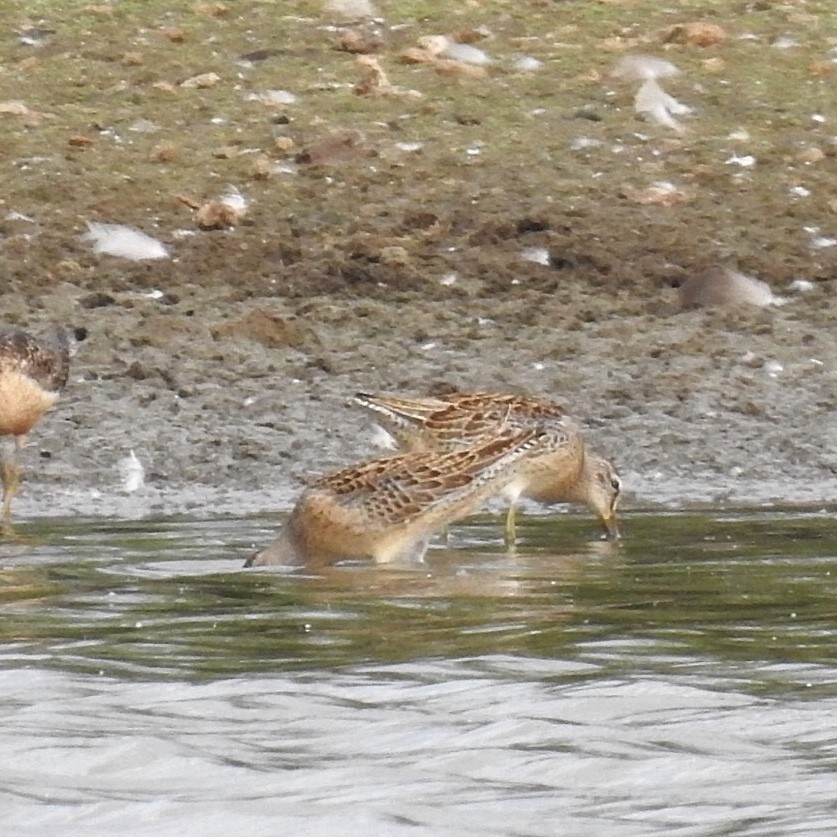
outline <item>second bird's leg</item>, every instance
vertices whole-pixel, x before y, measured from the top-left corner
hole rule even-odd
[[[516,520],[515,522],[516,509],[514,503],[511,503],[507,513],[505,527],[505,545],[510,552],[514,552],[516,544]]]

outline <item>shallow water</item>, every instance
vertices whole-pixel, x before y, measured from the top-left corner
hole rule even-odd
[[[225,834],[230,832],[311,834],[684,835],[837,834],[837,595],[837,535],[833,513],[729,512],[626,516],[623,544],[590,541],[591,521],[572,517],[526,518],[517,556],[503,554],[496,516],[456,527],[421,567],[381,568],[353,564],[314,574],[239,570],[245,556],[272,537],[276,523],[266,518],[111,522],[81,520],[32,522],[18,529],[19,541],[0,543],[0,748],[0,805],[7,834]]]

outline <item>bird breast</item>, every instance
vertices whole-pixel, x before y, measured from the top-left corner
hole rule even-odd
[[[30,376],[14,371],[8,371],[0,377],[0,435],[8,435],[21,436],[26,435],[45,413],[53,407],[58,397],[58,393],[44,390]]]

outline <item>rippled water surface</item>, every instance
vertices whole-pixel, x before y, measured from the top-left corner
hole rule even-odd
[[[833,513],[726,512],[667,516],[634,514],[625,519],[626,540],[617,546],[590,540],[591,521],[566,517],[526,518],[517,556],[503,553],[494,516],[456,527],[420,568],[379,568],[356,564],[310,574],[239,570],[252,545],[270,541],[276,523],[266,519],[166,520],[125,524],[83,520],[30,523],[0,545],[0,808],[6,834],[191,834],[768,835],[837,834],[837,531]]]

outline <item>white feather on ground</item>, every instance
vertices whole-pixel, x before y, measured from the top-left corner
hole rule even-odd
[[[611,77],[629,81],[641,81],[652,80],[677,75],[680,71],[672,62],[653,56],[638,54],[624,56],[617,61],[610,73]]]
[[[468,44],[461,44],[453,41],[449,41],[440,54],[440,57],[477,66],[486,66],[492,63],[491,59],[483,50]]]
[[[93,243],[93,249],[95,253],[114,256],[134,260],[158,259],[169,258],[169,253],[165,246],[156,239],[136,229],[122,225],[92,222],[88,222],[88,231],[83,238]]]
[[[128,493],[134,493],[143,487],[145,479],[145,471],[141,462],[135,454],[134,450],[130,450],[129,455],[121,459],[118,464],[123,490]]]
[[[691,113],[692,109],[681,103],[673,97],[666,93],[654,79],[649,79],[642,84],[636,95],[634,104],[636,112],[656,122],[679,132],[683,132],[683,127],[673,116],[680,115]]]
[[[774,294],[768,284],[763,281],[723,266],[690,276],[679,288],[680,304],[683,309],[712,306],[735,305],[751,305],[761,307],[772,305],[783,305],[787,300]]]

